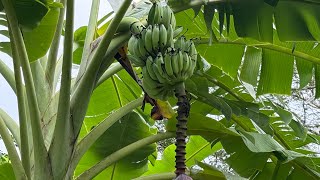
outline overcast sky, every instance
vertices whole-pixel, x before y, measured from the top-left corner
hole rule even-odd
[[[18,115],[17,102],[16,97],[12,90],[4,79],[0,73],[0,108],[7,112],[15,121],[18,121]],[[75,1],[75,29],[88,24],[89,17],[91,5],[91,1],[85,0],[77,0],[79,1]],[[106,14],[112,11],[112,9],[110,5],[107,0],[100,0],[99,18],[103,17]],[[13,68],[12,62],[10,57],[7,55],[0,52],[0,61],[4,61],[9,67]],[[1,140],[0,145],[0,149],[2,152],[6,152],[5,148]],[[1,42],[5,41],[9,41],[7,39],[2,36],[0,36],[0,40]]]

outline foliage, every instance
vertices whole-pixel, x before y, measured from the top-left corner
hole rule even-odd
[[[144,112],[140,108],[143,100],[141,88],[113,58],[119,48],[125,46],[131,34],[129,29],[131,22],[118,26],[132,1],[126,0],[112,19],[105,23],[97,20],[98,1],[93,1],[90,21],[88,25],[75,31],[73,27],[73,0],[68,0],[65,8],[65,1],[58,3],[47,1],[2,0],[0,6],[5,13],[0,15],[0,23],[9,29],[0,32],[10,38],[10,42],[1,42],[1,51],[9,54],[13,58],[14,72],[0,62],[0,71],[17,95],[19,112],[19,126],[1,109],[0,114],[1,135],[9,152],[10,160],[6,159],[0,161],[0,178],[5,179],[54,179],[90,179],[113,179],[174,179],[174,145],[170,145],[161,153],[157,153],[155,143],[174,136],[176,122],[175,117],[165,121],[165,133],[156,132],[153,126],[154,122],[149,115],[152,107],[147,103]],[[318,42],[320,38],[319,18],[320,6],[318,1],[247,0],[241,1],[169,1],[169,5],[176,11],[177,26],[183,26],[183,35],[194,40],[199,56],[195,74],[185,82],[191,104],[191,109],[188,125],[187,163],[189,175],[195,179],[240,179],[241,177],[255,179],[277,178],[300,179],[320,179],[320,161],[317,153],[307,148],[306,145],[319,144],[320,136],[309,132],[294,115],[271,100],[262,97],[266,94],[290,94],[294,68],[298,71],[301,89],[314,78],[316,85],[316,99],[320,94],[319,76],[320,54]],[[217,169],[206,162],[206,158],[215,152],[224,149],[228,154],[226,161],[236,174],[232,174]],[[135,8],[126,14],[143,20],[151,5],[150,1],[141,1]],[[66,10],[65,39],[63,57],[57,59],[57,49],[62,31],[65,10]],[[72,62],[81,66],[77,78],[71,79]],[[18,146],[17,151],[14,146],[11,133]],[[134,68],[140,78],[141,68]],[[176,99],[169,99],[170,104],[175,105]]]

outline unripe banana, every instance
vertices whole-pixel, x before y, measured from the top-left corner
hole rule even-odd
[[[146,59],[149,55],[146,49],[145,50],[145,46],[144,39],[140,38],[138,40],[139,44],[138,42],[138,48],[141,55],[141,57],[143,60],[147,60]]]
[[[132,36],[133,39],[131,45],[130,43],[131,48],[129,48],[129,50],[131,54],[136,56],[140,58],[142,57],[142,56],[139,49],[139,41],[138,37],[134,35],[135,36]]]
[[[172,13],[171,18],[170,24],[171,24],[174,30],[176,27],[176,19],[174,14],[172,11],[171,15]]]
[[[131,36],[128,42],[128,50],[133,56],[134,52],[134,46],[135,42],[133,41],[136,41],[135,36]]]
[[[161,24],[164,24],[167,29],[168,29],[168,28],[170,24],[171,14],[172,10],[169,8],[171,7],[165,6],[163,8],[163,18],[161,20]]]
[[[153,3],[153,4],[150,10],[149,11],[148,17],[147,21],[149,25],[153,25],[154,24],[155,14],[157,3]]]
[[[192,41],[193,40],[186,40],[185,43],[185,48],[184,52],[189,53],[191,47]]]
[[[179,72],[180,76],[183,69],[183,65],[184,67],[183,62],[184,64],[183,59],[183,54],[181,50],[178,50],[178,62]]]
[[[175,42],[174,45],[175,49],[180,50],[182,50],[182,47],[184,47],[184,41],[183,37],[179,37]]]
[[[149,25],[146,30],[145,36],[144,37],[144,41],[146,49],[149,53],[152,53],[153,52],[152,39],[152,25]]]
[[[152,35],[152,43],[153,49],[154,51],[158,51],[159,47],[159,26],[160,25],[156,24],[153,26]]]
[[[146,65],[145,61],[138,57],[134,55],[127,55],[128,59],[134,64],[137,66],[142,67],[144,67]]]
[[[171,58],[171,63],[174,74],[176,78],[179,78],[179,67],[178,58],[178,54],[176,50],[172,55]]]
[[[172,79],[174,76],[174,75],[171,63],[171,55],[168,53],[166,53],[164,57],[164,63],[166,72]]]
[[[149,56],[146,61],[146,64],[147,70],[150,76],[153,80],[157,80],[157,76],[155,74],[153,70],[153,58],[150,56]]]
[[[150,76],[150,75],[147,70],[147,68],[145,65],[142,69],[143,81],[144,84],[148,84],[146,85],[148,89],[158,88],[160,85],[158,81],[153,80]]]
[[[160,48],[164,48],[167,44],[167,32],[166,28],[162,23],[159,28],[159,33],[160,37],[158,38],[160,39],[159,42]]]
[[[166,80],[166,84],[168,84],[173,85],[172,78],[170,78],[170,76],[165,72],[164,67],[165,66],[164,63],[163,57],[161,53],[159,53],[155,61],[155,63],[157,66],[159,73],[163,79],[164,78]]]
[[[174,41],[174,48],[178,50],[181,49],[182,39],[180,36],[176,41],[175,43]]]
[[[174,45],[173,34],[174,32],[171,24],[169,24],[167,31],[167,47],[173,47]]]
[[[160,24],[162,12],[162,6],[160,4],[156,3],[155,6],[155,13],[154,18],[153,25],[156,24]]]
[[[183,30],[183,27],[181,26],[176,29],[174,29],[174,37],[173,35],[174,38],[178,36]]]
[[[182,72],[184,75],[187,71],[189,67],[191,59],[190,59],[188,54],[186,53],[188,52],[183,52],[183,67]]]
[[[167,84],[169,81],[163,77],[162,76],[160,73],[159,68],[160,68],[162,67],[158,67],[156,63],[154,63],[153,66],[153,70],[159,82],[163,84]]]
[[[194,57],[197,58],[197,52],[195,46],[193,42],[191,42],[189,53],[188,53],[192,60]]]
[[[190,77],[193,75],[194,70],[196,66],[196,60],[192,59],[189,55],[190,63],[190,64],[186,74]]]

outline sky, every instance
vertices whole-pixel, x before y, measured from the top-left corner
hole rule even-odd
[[[16,96],[10,87],[4,79],[0,73],[0,108],[4,110],[6,112],[17,122],[18,122],[18,112]],[[74,26],[75,30],[78,28],[87,24],[89,20],[90,11],[91,5],[91,1],[85,0],[77,0],[79,1],[75,1],[75,13]],[[100,18],[112,11],[112,7],[110,5],[107,0],[100,0],[100,6],[99,13],[98,17]],[[13,66],[11,58],[7,55],[3,53],[0,52],[0,61],[2,61],[6,64],[13,70]],[[6,150],[2,141],[0,141],[0,152],[6,152]],[[5,38],[6,37],[0,35],[0,42],[7,41],[9,40]]]

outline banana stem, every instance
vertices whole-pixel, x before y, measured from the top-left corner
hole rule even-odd
[[[178,108],[178,112],[176,128],[176,144],[175,142],[176,148],[176,157],[175,155],[176,161],[176,168],[175,172],[177,179],[182,176],[180,175],[185,175],[186,167],[185,161],[186,159],[185,154],[186,156],[186,147],[187,127],[187,121],[189,114],[190,108],[190,104],[187,98],[185,90],[185,86],[184,83],[181,83],[176,86],[175,91],[175,96],[176,96],[178,100],[177,104]]]

